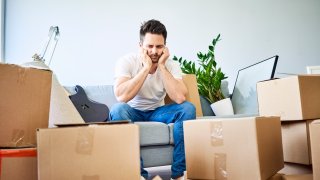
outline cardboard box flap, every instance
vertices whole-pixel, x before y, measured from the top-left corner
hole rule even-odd
[[[69,123],[63,124],[55,124],[55,126],[60,127],[68,127],[83,126],[98,125],[106,125],[121,124],[128,124],[132,122],[129,120],[114,120],[112,121],[102,122],[98,122],[82,123],[71,123],[67,124]]]

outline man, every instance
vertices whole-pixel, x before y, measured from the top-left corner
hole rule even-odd
[[[174,123],[173,136],[175,141],[173,156],[173,163],[171,169],[172,173],[171,175],[172,179],[183,179],[184,172],[186,168],[185,165],[184,139],[183,134],[183,121],[196,118],[195,107],[190,102],[186,102],[187,89],[182,80],[182,73],[179,64],[169,58],[169,51],[166,45],[167,32],[165,26],[160,22],[156,20],[150,20],[143,23],[140,29],[140,41],[139,45],[140,50],[139,54],[134,54],[128,55],[119,60],[116,66],[115,73],[115,78],[114,91],[117,99],[120,103],[114,105],[110,112],[110,116],[111,120],[118,120],[129,119],[134,122],[139,121],[153,121],[162,122],[167,124]],[[164,105],[164,98],[167,93],[174,103],[168,105]],[[143,163],[141,160],[141,176],[148,179],[148,172],[143,169]]]

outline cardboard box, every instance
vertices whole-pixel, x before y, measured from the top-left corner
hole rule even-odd
[[[259,112],[260,116],[281,116],[281,120],[295,120],[316,119],[320,118],[320,113],[319,109],[320,105],[320,75],[300,75],[298,76],[293,76],[280,79],[271,80],[257,83],[257,91],[259,108]]]
[[[318,121],[313,121],[310,125],[310,135],[311,151],[312,155],[313,173],[314,179],[316,180],[320,179],[320,145],[319,141],[320,137],[320,120],[316,120]]]
[[[283,180],[314,180],[312,179],[318,180],[312,177],[314,176],[311,174],[304,174],[302,175],[285,175],[283,176]]]
[[[279,171],[278,173],[286,175],[290,175],[305,174],[312,174],[312,165],[306,165],[294,163],[290,163],[286,162],[284,164],[284,168]]]
[[[69,95],[64,88],[65,87],[62,87],[57,78],[54,74],[52,80],[51,99],[50,104],[49,123],[49,127],[56,127],[55,124],[72,124],[72,123],[76,124],[81,123],[85,123],[81,116],[71,101],[69,97]]]
[[[134,124],[126,124],[124,125],[96,125],[73,127],[43,129],[39,129],[37,133],[38,147],[38,171],[39,179],[51,180],[90,179],[103,179],[122,180],[127,179],[140,180],[140,163],[139,130],[138,126]]]
[[[284,161],[287,162],[303,164],[307,165],[312,164],[312,160],[310,144],[309,131],[309,124],[314,120],[309,120],[305,121],[283,121],[281,122],[282,134],[282,139],[284,155]]]
[[[187,176],[190,179],[266,179],[274,175],[284,166],[281,133],[280,117],[245,117],[241,118],[200,119],[184,122],[184,134],[186,158]]]
[[[57,78],[55,74],[53,74],[52,77],[51,94],[50,101],[49,122],[49,127],[56,127],[55,124],[74,124],[85,123],[81,116],[71,101],[69,97],[70,94],[62,87]],[[29,67],[41,69],[50,70],[50,69],[44,62],[40,61],[33,61],[24,63],[23,64],[24,67]]]
[[[36,129],[48,127],[50,96],[52,76],[52,72],[47,70],[42,70],[34,68],[27,68],[11,64],[0,64],[0,139],[0,147],[34,147],[36,144]]]
[[[37,178],[37,159],[36,155],[37,153],[35,148],[27,148],[25,149],[0,149],[0,180],[36,180]]]
[[[200,101],[200,98],[198,90],[196,76],[193,74],[184,74],[183,77],[183,81],[185,84],[188,90],[188,93],[186,97],[186,100],[192,103],[196,108],[196,116],[199,117],[203,116],[202,109]],[[168,94],[165,98],[165,104],[168,104],[174,102],[169,98]]]

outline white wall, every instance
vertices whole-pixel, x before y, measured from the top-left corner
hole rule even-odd
[[[143,21],[154,18],[160,20],[166,25],[168,32],[167,44],[172,55],[182,56],[188,59],[196,59],[197,51],[206,51],[211,41],[219,32],[223,39],[217,44],[216,55],[218,63],[229,77],[229,88],[233,88],[237,70],[276,54],[280,56],[277,72],[296,73],[306,73],[306,65],[320,65],[320,0],[271,0],[267,1],[245,0],[229,0],[225,1],[211,0],[174,0],[151,1],[143,0],[104,0],[6,0],[5,31],[5,60],[9,63],[20,63],[31,60],[31,56],[36,52],[40,52],[47,36],[48,30],[51,25],[59,26],[61,34],[52,62],[51,67],[57,75],[62,84],[66,85],[85,84],[111,84],[113,80],[113,69],[116,60],[124,54],[137,51],[139,36],[139,27]]]

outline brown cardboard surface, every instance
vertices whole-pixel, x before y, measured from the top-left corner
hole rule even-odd
[[[49,127],[55,127],[54,123],[55,124],[63,124],[80,123],[84,123],[84,121],[77,110],[72,103],[69,97],[69,96],[65,90],[61,85],[55,75],[53,75],[52,82],[51,99],[50,104],[49,123]]]
[[[190,179],[247,179],[266,179],[277,173],[283,166],[283,155],[281,137],[280,117],[247,117],[245,118],[203,119],[199,119],[195,121],[188,121],[184,122],[184,132],[186,156],[187,176]]]
[[[84,122],[78,111],[76,109],[70,99],[69,96],[68,92],[62,87],[57,78],[55,74],[53,74],[52,78],[51,95],[49,117],[49,127],[56,127],[55,124],[75,124],[84,123]],[[27,62],[22,65],[25,67],[32,67],[40,69],[44,69],[48,70],[50,69],[44,62],[40,61],[30,61],[32,62]]]
[[[257,83],[257,90],[259,109],[259,114],[262,116],[281,116],[281,120],[295,120],[315,119],[320,118],[320,112],[318,108],[320,105],[320,75],[300,75],[298,76],[293,76],[284,78],[261,82]]]
[[[308,120],[306,121],[282,121],[281,123],[282,133],[282,137],[284,156],[284,161],[294,163],[305,164],[307,165],[312,163],[311,158],[312,160],[311,153],[309,134],[309,124],[314,120]]]
[[[283,174],[280,174],[278,173],[269,178],[266,180],[283,180]]]
[[[311,151],[312,155],[313,173],[314,179],[316,180],[320,179],[320,145],[319,141],[320,137],[320,120],[316,120],[318,121],[312,121],[314,122],[310,124],[310,135]]]
[[[203,116],[202,111],[201,103],[200,102],[200,98],[198,90],[196,76],[193,74],[186,74],[184,75],[183,76],[183,80],[185,83],[187,87],[188,91],[187,97],[187,101],[193,103],[196,108],[196,117]]]
[[[51,180],[90,179],[110,179],[114,180],[129,179],[140,179],[140,166],[139,129],[137,125],[133,124],[128,124],[126,125],[93,125],[87,126],[44,129],[39,129],[37,133],[38,147],[38,171],[39,179]]]
[[[284,164],[284,168],[279,171],[278,173],[285,174],[285,175],[289,175],[306,174],[311,174],[312,172],[312,165],[306,165],[294,163],[290,163],[286,162]]]
[[[29,148],[25,149],[0,149],[0,180],[36,180],[37,178],[37,164],[36,149],[34,148],[31,149]]]
[[[315,179],[316,180],[315,177],[314,179],[312,174],[304,174],[302,175],[285,175],[283,176],[283,180],[311,180]]]
[[[184,74],[183,77],[183,81],[185,84],[188,90],[188,93],[186,97],[186,100],[192,103],[196,108],[196,116],[198,117],[203,116],[202,109],[200,101],[200,98],[198,90],[196,76],[193,74]],[[168,104],[172,102],[168,95],[165,98],[165,103]]]
[[[9,64],[0,64],[0,131],[0,147],[31,147],[36,145],[36,129],[48,127],[51,84],[52,72],[47,70],[41,70],[33,68],[25,68],[17,65]]]

